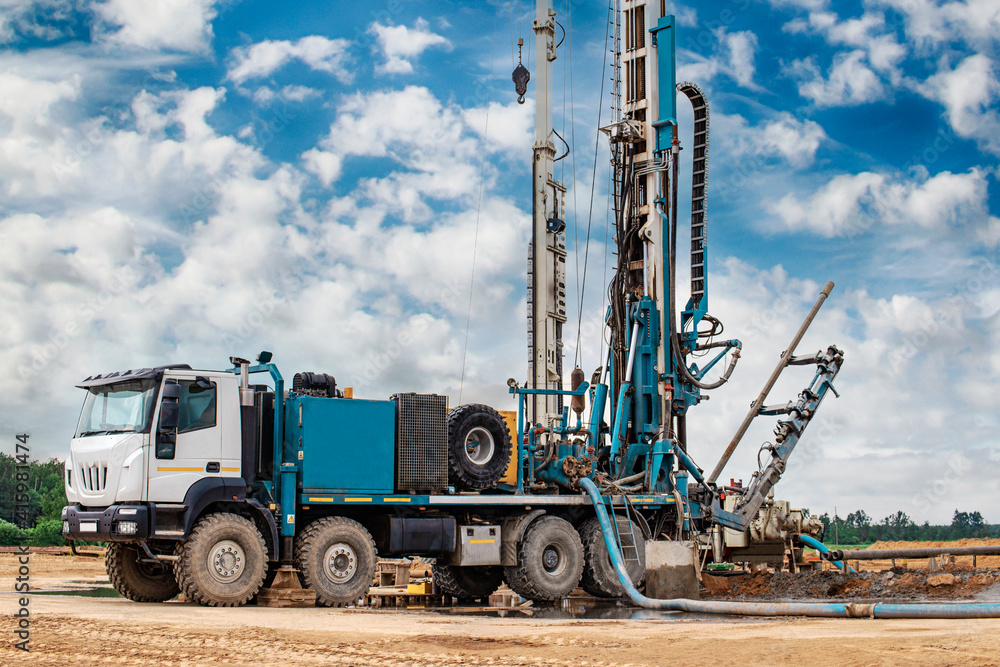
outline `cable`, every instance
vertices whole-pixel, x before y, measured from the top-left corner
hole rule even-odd
[[[510,22],[511,44],[512,70],[516,67],[517,63],[514,52],[515,42],[516,41],[514,36],[515,32],[514,27],[514,0],[510,0],[509,7]]]
[[[464,387],[471,320],[472,306],[474,294],[477,249],[483,196],[485,187],[485,178],[489,116],[494,70],[494,60],[497,38],[497,33],[499,22],[499,8],[496,14],[491,49],[491,66],[489,79],[481,154],[481,180],[478,198],[470,283],[470,290],[464,346],[463,351],[459,398],[459,402],[461,406]]]
[[[589,247],[593,217],[593,209],[596,187],[597,164],[601,133],[599,129],[596,133],[592,177],[592,183],[588,213],[588,221],[582,284],[579,288],[579,297],[580,309],[578,315],[577,353],[576,366],[579,366],[582,360],[582,354],[580,349],[582,334],[582,326],[583,306],[585,295],[587,272],[589,256]],[[607,49],[610,32],[610,14],[612,9],[609,3],[609,21],[606,28],[604,59],[602,65],[601,86],[599,100],[603,100],[605,80],[603,74],[607,66]],[[601,127],[603,105],[599,102],[598,128]],[[606,274],[606,262],[607,254],[605,254],[605,276]],[[602,314],[604,304],[602,298]],[[603,345],[601,349],[603,360]]]

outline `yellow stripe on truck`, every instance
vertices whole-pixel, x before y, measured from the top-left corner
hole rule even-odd
[[[157,472],[202,472],[204,469],[200,467],[157,467]]]

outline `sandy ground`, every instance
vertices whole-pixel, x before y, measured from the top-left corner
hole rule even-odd
[[[18,596],[11,591],[17,565],[13,555],[0,554],[0,578],[5,592],[0,594],[1,665],[210,665],[321,664],[396,667],[426,665],[432,667],[468,665],[555,666],[702,665],[708,663],[763,665],[1000,665],[1000,619],[965,621],[941,620],[900,621],[805,619],[721,619],[650,613],[625,620],[587,620],[546,616],[569,616],[564,610],[535,611],[533,616],[506,618],[412,610],[264,609],[260,608],[212,609],[183,603],[139,604],[127,600],[39,595],[31,597],[31,653],[16,650],[11,639]],[[106,581],[101,560],[34,554],[31,558],[31,586],[50,589]]]

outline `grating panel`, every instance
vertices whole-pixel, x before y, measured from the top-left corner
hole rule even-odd
[[[448,484],[448,441],[447,396],[408,393],[393,396],[396,406],[396,488],[401,493],[434,493],[446,491]]]
[[[80,487],[91,493],[104,492],[107,481],[107,466],[102,463],[85,464],[79,468],[80,476]]]

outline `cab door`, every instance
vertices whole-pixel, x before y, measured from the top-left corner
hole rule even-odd
[[[159,407],[152,431],[151,444],[148,454],[148,473],[147,501],[182,503],[188,489],[201,478],[219,476],[222,450],[222,430],[219,417],[219,384],[211,378],[167,375],[164,379],[162,393],[177,393],[177,425],[172,438],[162,436],[159,426],[163,400]],[[169,384],[179,385],[179,392],[167,390]]]

